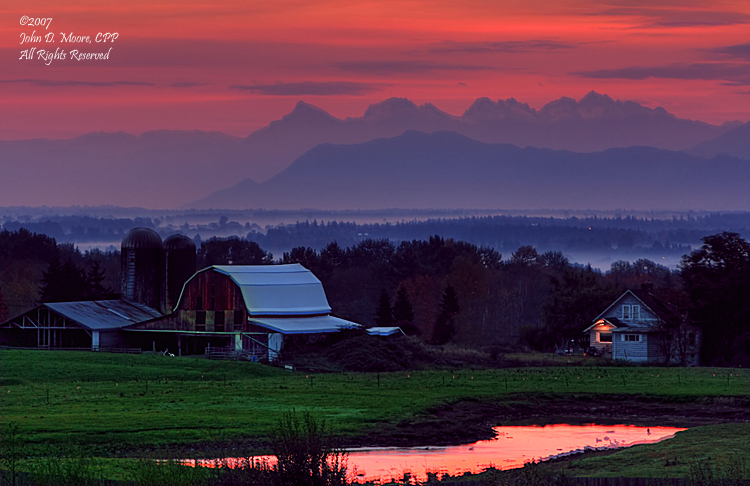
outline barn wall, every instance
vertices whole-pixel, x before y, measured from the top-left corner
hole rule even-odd
[[[186,286],[179,304],[174,313],[153,321],[134,326],[139,329],[190,331],[215,332],[248,332],[247,315],[241,291],[237,285],[227,276],[211,271],[205,271],[194,277]],[[204,322],[198,323],[200,315]],[[223,316],[224,324],[220,323]]]
[[[126,342],[120,331],[99,331],[99,348],[114,347],[125,347]]]

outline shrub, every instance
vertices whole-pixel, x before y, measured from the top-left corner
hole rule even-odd
[[[346,479],[348,454],[332,445],[331,433],[325,429],[325,422],[318,423],[309,412],[303,413],[301,419],[294,410],[283,415],[272,435],[271,447],[273,452],[277,457],[277,462],[274,468],[276,484],[280,486],[343,486],[348,484]]]

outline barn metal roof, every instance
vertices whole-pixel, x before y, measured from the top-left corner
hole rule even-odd
[[[249,316],[292,316],[329,314],[331,310],[321,283],[312,272],[299,264],[288,264],[286,265],[215,265],[201,271],[213,270],[227,276],[231,279],[240,287]]]
[[[100,301],[92,301],[49,303],[41,305],[91,330],[113,330],[162,316],[161,312],[142,304],[121,300],[104,300]]]
[[[375,336],[389,336],[394,335],[399,333],[403,335],[405,334],[400,327],[371,327],[366,330],[368,334]]]
[[[250,318],[251,323],[282,334],[296,334],[319,333],[335,332],[346,329],[357,328],[361,326],[355,323],[328,315],[326,316],[302,317],[278,318]]]

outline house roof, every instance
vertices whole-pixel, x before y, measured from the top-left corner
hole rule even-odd
[[[630,292],[634,295],[651,309],[659,318],[664,319],[676,318],[672,307],[671,307],[663,300],[657,297],[653,293],[643,290],[633,290]]]
[[[346,329],[359,328],[358,324],[328,315],[324,316],[301,317],[268,317],[250,318],[251,323],[278,333],[285,334],[296,334],[319,333],[335,332]]]
[[[91,330],[113,330],[162,316],[159,311],[142,304],[121,300],[104,300],[100,301],[90,301],[49,303],[41,305]]]
[[[658,299],[648,292],[640,290],[626,290],[623,294],[613,301],[613,303],[609,306],[592,321],[596,322],[608,313],[610,309],[617,305],[624,297],[630,294],[642,303],[647,308],[659,317],[663,318],[665,317],[664,313],[669,311],[667,309],[663,304],[656,305]],[[612,322],[612,318],[607,318],[608,321]],[[651,304],[655,305],[653,308]]]
[[[248,314],[252,316],[305,316],[327,314],[331,312],[322,284],[312,272],[299,264],[290,264],[286,265],[215,265],[197,272],[191,279],[202,272],[213,271],[226,275],[240,288]]]
[[[599,325],[600,321],[603,321],[613,326],[615,328],[625,325],[623,324],[622,324],[620,320],[616,318],[604,318],[596,320],[591,326],[590,326],[583,331],[585,333],[589,331],[596,326]]]

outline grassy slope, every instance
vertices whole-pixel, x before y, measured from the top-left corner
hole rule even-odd
[[[590,456],[585,455],[570,461],[549,464],[544,468],[558,472],[563,471],[565,475],[572,477],[593,476],[620,477],[685,477],[690,475],[691,468],[711,466],[719,477],[724,475],[733,468],[744,469],[743,474],[746,478],[750,472],[750,445],[746,439],[750,434],[750,424],[746,423],[701,426],[677,433],[674,438],[657,444],[640,445],[610,453]]]
[[[111,455],[207,442],[233,444],[245,439],[253,446],[262,446],[262,440],[283,413],[291,409],[310,410],[333,426],[334,432],[347,438],[408,420],[430,408],[465,399],[484,399],[498,402],[519,400],[517,393],[542,393],[650,394],[677,401],[703,396],[750,396],[750,374],[746,370],[696,369],[570,367],[493,370],[428,371],[380,374],[380,387],[377,374],[316,374],[293,373],[252,363],[216,362],[192,358],[169,358],[161,356],[29,351],[0,351],[0,422],[17,424],[31,451],[41,451],[45,446],[77,447],[91,455]],[[664,470],[664,451],[678,446],[683,437],[690,439],[685,452],[674,451],[679,461],[702,443],[736,450],[738,437],[745,438],[750,431],[746,426],[710,426],[704,438],[700,428],[679,435],[675,441],[616,453],[638,465],[653,450],[662,451],[649,460]],[[623,461],[611,471],[611,456],[574,461],[579,474],[623,474]]]

